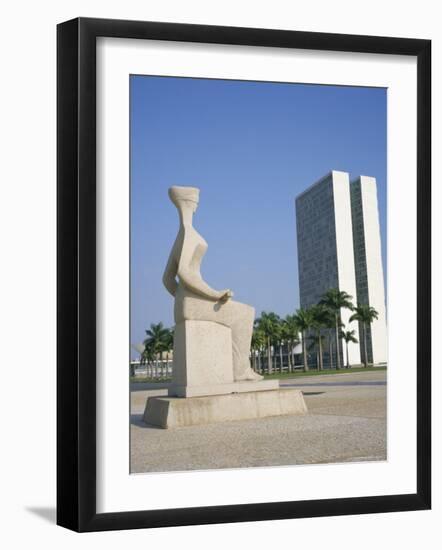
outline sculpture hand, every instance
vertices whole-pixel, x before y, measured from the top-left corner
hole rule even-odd
[[[233,293],[230,289],[225,289],[227,290],[220,291],[221,297],[220,295],[219,301],[224,302],[228,301],[229,299],[233,297],[234,294]]]

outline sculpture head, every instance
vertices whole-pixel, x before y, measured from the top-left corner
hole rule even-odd
[[[168,191],[169,196],[171,200],[178,209],[180,211],[191,209],[192,212],[195,212],[197,208],[199,200],[199,189],[194,187],[180,186],[172,186]]]

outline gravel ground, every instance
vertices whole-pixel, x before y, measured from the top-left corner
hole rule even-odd
[[[156,389],[139,388],[131,393],[131,473],[167,471],[202,470],[217,468],[233,468],[358,461],[386,460],[386,371],[361,373],[348,373],[283,380],[280,385],[302,389],[309,413],[305,416],[283,416],[165,430],[145,425],[142,416],[147,397],[154,395],[164,395],[168,392],[164,387]]]

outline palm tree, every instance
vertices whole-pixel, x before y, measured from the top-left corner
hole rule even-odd
[[[159,357],[162,363],[163,356],[163,352],[167,349],[169,337],[169,329],[165,328],[162,322],[156,324],[151,324],[150,329],[146,331],[147,338],[143,342],[145,348],[151,355],[155,357],[156,361],[156,374],[158,374],[158,359]]]
[[[280,329],[280,319],[278,315],[272,312],[268,312],[263,311],[260,318],[256,321],[256,325],[258,329],[262,331],[265,336],[266,340],[267,355],[268,361],[268,374],[272,373],[273,369],[272,356],[272,344],[277,337]]]
[[[266,339],[264,332],[260,329],[255,326],[252,335],[251,345],[252,357],[252,367],[254,371],[259,372],[261,371],[261,358],[260,354],[262,349],[265,345]],[[258,355],[258,369],[256,363],[256,358]]]
[[[334,350],[333,351],[334,345],[334,341],[333,343],[334,338],[335,328],[335,316],[332,311],[328,310],[329,315],[327,321],[327,326],[326,324],[327,331],[329,351],[329,358],[330,368],[333,368],[337,365],[334,365],[334,360],[333,356]]]
[[[169,328],[166,336],[164,340],[164,350],[166,353],[166,377],[168,376],[169,372],[169,355],[172,350],[173,352],[174,342],[174,328]]]
[[[326,307],[334,316],[335,339],[336,347],[336,368],[337,370],[341,368],[341,359],[339,349],[339,337],[340,315],[341,309],[345,308],[346,309],[353,310],[352,297],[347,293],[336,288],[332,288],[325,293],[319,303],[321,305]]]
[[[317,304],[319,305],[312,306],[312,328],[316,331],[315,340],[317,344],[318,348],[318,352],[317,356],[318,360],[318,370],[323,370],[323,343],[324,339],[321,335],[322,328],[327,328],[330,324],[330,312],[325,306]]]
[[[350,342],[355,343],[359,342],[355,336],[355,330],[348,330],[350,331],[341,330],[340,335],[341,338],[345,341],[346,347],[346,358],[347,368],[350,368],[349,359],[348,349],[348,345]]]
[[[287,352],[287,368],[289,369],[290,365],[289,350],[289,341],[286,329],[285,321],[281,318],[280,325],[280,355],[281,373],[283,372],[283,368],[284,364],[283,355],[284,345]]]
[[[144,348],[140,356],[140,366],[146,364],[147,376],[148,378],[149,376],[149,369],[151,378],[153,376],[152,367],[152,363],[154,359],[154,356],[152,346],[148,345],[144,345]]]
[[[283,357],[283,347],[285,339],[284,340],[283,331],[283,325],[281,321],[280,320],[279,327],[279,336],[278,340],[279,356],[280,369],[280,373],[283,373],[283,362],[284,364]]]
[[[308,347],[308,351],[316,350],[316,359],[317,371],[322,370],[321,361],[322,363],[322,349],[323,343],[326,337],[320,334],[315,334],[308,337],[311,343]]]
[[[372,307],[367,304],[362,304],[354,308],[355,312],[350,318],[350,322],[357,320],[361,324],[363,333],[364,353],[364,367],[368,366],[367,339],[367,325],[369,326],[376,319],[378,319],[378,312]]]
[[[303,361],[304,372],[308,371],[307,349],[306,344],[306,332],[312,327],[313,317],[311,308],[309,309],[299,308],[293,317],[301,333],[302,337]]]
[[[333,361],[333,343],[334,321],[334,315],[329,312],[329,318],[326,325],[327,331],[328,350],[329,358],[329,368],[332,369],[334,368]]]
[[[288,366],[289,372],[292,372],[294,365],[294,357],[293,350],[296,344],[299,343],[299,334],[300,330],[293,315],[287,315],[283,321],[282,326],[282,331],[287,344]]]
[[[258,369],[259,373],[263,373],[264,369],[262,363],[262,354],[266,347],[266,338],[264,334],[260,330],[260,333],[259,338],[257,342],[258,348],[258,357],[257,355],[258,361]]]
[[[279,358],[279,369],[281,374],[283,371],[283,362],[284,364],[283,355],[283,347],[285,343],[284,325],[284,321],[278,316],[278,320],[274,338],[274,347],[278,346]],[[275,367],[276,370],[276,364]]]

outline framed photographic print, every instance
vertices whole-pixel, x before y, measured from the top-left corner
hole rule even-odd
[[[58,25],[58,486],[57,523],[77,532],[428,509],[431,505],[430,388],[430,227],[431,45],[429,40],[81,18]]]

